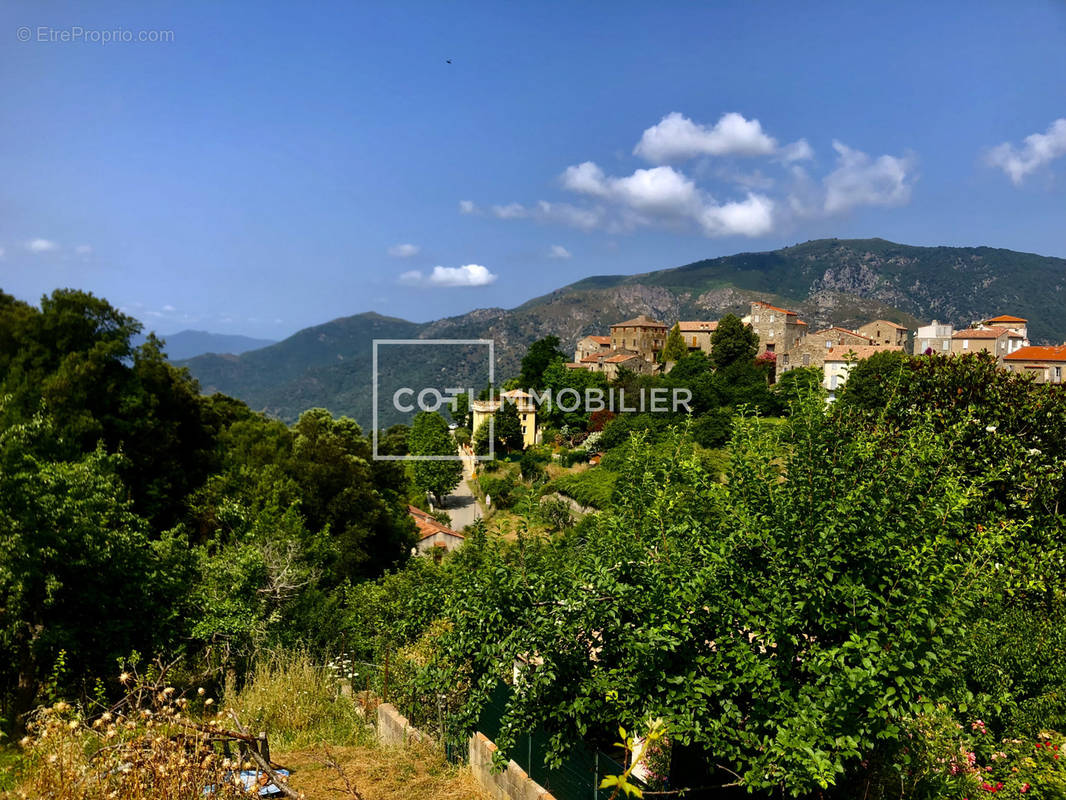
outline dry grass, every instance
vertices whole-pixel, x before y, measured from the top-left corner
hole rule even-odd
[[[340,696],[337,681],[326,667],[317,663],[305,652],[275,654],[258,665],[250,679],[240,691],[228,693],[224,701],[253,733],[267,731],[274,750],[302,748],[323,741],[338,745],[367,743],[372,736],[358,706],[348,698]]]
[[[435,747],[411,744],[403,748],[386,748],[365,745],[331,748],[330,752],[363,800],[488,800],[489,796],[480,789],[468,767],[449,764]],[[326,765],[325,753],[321,747],[308,747],[279,755],[278,759],[295,770],[289,785],[306,795],[307,800],[323,800],[350,797],[343,780],[336,770]]]

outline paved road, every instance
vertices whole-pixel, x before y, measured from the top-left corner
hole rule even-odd
[[[479,517],[483,517],[484,515],[480,505],[468,486],[467,481],[471,478],[476,461],[473,456],[463,453],[463,478],[459,485],[446,499],[446,503],[442,510],[448,513],[452,522],[451,526],[454,530],[461,531]]]

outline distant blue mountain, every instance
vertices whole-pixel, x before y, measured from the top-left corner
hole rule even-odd
[[[178,361],[210,353],[238,355],[245,352],[276,344],[274,340],[260,339],[239,335],[213,333],[204,331],[186,330],[160,337],[165,340],[165,354],[170,361]]]

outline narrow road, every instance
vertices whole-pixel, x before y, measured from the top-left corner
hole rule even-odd
[[[446,498],[446,502],[442,509],[449,514],[452,522],[451,527],[455,530],[460,532],[477,518],[485,516],[479,503],[466,482],[472,477],[477,462],[473,454],[469,454],[464,451],[460,451],[463,465],[463,477],[458,487]]]

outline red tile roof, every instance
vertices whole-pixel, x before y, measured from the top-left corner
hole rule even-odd
[[[1018,361],[1066,361],[1066,344],[1054,346],[1029,346],[1023,347],[1005,356],[1003,360]]]
[[[791,315],[795,316],[796,312],[774,306],[768,303],[760,301],[756,301],[752,304],[758,305],[771,310],[783,313],[787,315]]]
[[[833,362],[853,360],[862,360],[880,352],[899,352],[903,350],[900,346],[870,345],[842,345],[828,348],[824,360],[828,362]],[[853,354],[853,358],[849,358],[849,354]]]
[[[865,341],[873,342],[872,338],[851,330],[836,326],[831,326],[831,327],[814,332],[811,336],[816,336],[834,331],[840,332],[855,336],[867,340]]]
[[[689,332],[712,331],[716,330],[718,325],[718,321],[679,321],[678,325],[681,332]]]
[[[455,536],[461,538],[465,538],[462,534],[443,525],[426,512],[413,506],[409,505],[408,510],[410,515],[414,520],[419,532],[419,538],[423,540],[439,533]]]
[[[606,356],[605,354],[598,353],[585,356],[581,359],[581,363],[597,363]]]
[[[619,363],[641,357],[637,354],[621,354],[604,358],[604,363]]]
[[[951,337],[954,339],[995,339],[1010,333],[1007,329],[999,327],[993,327],[982,329],[968,329],[957,332]]]
[[[613,324],[609,327],[613,329],[619,327],[645,327],[664,328],[668,327],[663,323],[653,319],[645,314],[642,314],[637,317],[627,321]]]
[[[891,321],[880,319],[861,326],[862,327],[866,327],[874,325],[884,325],[903,330],[909,330],[907,327]]]
[[[995,323],[1027,323],[1026,319],[1009,315],[1002,315],[985,320],[986,322]]]
[[[599,344],[604,345],[608,345],[612,342],[610,336],[592,335],[583,338],[591,340]]]

